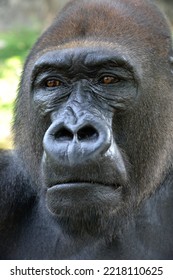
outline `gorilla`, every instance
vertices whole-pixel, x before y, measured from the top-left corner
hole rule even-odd
[[[173,93],[173,54],[170,28],[164,16],[152,1],[146,0],[72,0],[65,7],[49,28],[38,40],[32,49],[26,61],[15,106],[14,131],[14,151],[0,151],[0,259],[140,259],[173,259]]]

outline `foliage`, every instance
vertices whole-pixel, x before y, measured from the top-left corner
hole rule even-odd
[[[14,30],[16,31],[11,31],[4,33],[0,33],[0,148],[12,148],[12,137],[10,132],[10,128],[12,120],[12,112],[13,108],[14,100],[16,96],[17,88],[22,68],[23,63],[27,55],[29,50],[38,36],[40,32],[37,30]]]

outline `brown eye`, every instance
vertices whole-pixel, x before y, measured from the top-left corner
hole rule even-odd
[[[119,82],[119,78],[117,77],[106,76],[104,77],[103,77],[101,81],[102,81],[103,84],[108,85],[106,84],[111,84]]]
[[[61,82],[59,80],[53,79],[49,79],[51,80],[47,80],[46,83],[46,87],[50,87],[49,88],[53,87],[57,87],[61,85]]]

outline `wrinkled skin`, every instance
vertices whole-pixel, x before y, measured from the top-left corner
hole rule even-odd
[[[145,0],[69,1],[68,3],[47,31],[41,36],[31,51],[26,62],[15,107],[14,138],[15,148],[12,152],[0,151],[0,258],[5,259],[173,259],[173,180],[172,176],[173,120],[173,57],[171,36],[168,24],[161,12],[152,4]]]

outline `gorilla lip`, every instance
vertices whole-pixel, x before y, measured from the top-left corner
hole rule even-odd
[[[89,182],[66,182],[68,183],[63,183],[54,185],[49,187],[48,190],[49,191],[51,189],[68,189],[75,188],[77,189],[87,187],[91,188],[98,187],[106,187],[104,188],[108,187],[111,188],[118,189],[122,188],[122,185],[120,184],[112,184],[114,185],[109,184],[99,183],[95,182],[97,183],[91,182],[93,183]]]
[[[81,183],[66,183],[53,186],[47,190],[47,201],[48,209],[50,209],[52,213],[58,214],[63,208],[67,209],[72,207],[76,205],[81,209],[95,205],[103,205],[104,208],[106,202],[106,205],[114,205],[119,203],[122,199],[122,186],[116,187],[113,192],[113,186],[106,186],[102,184],[96,183],[89,183],[85,182]]]

